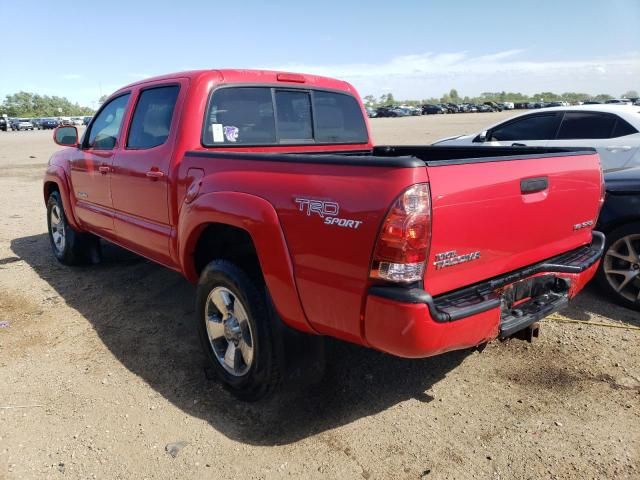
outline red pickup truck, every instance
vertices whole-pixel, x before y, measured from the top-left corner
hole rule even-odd
[[[54,134],[55,143],[66,146],[50,158],[43,185],[53,254],[65,265],[100,259],[100,237],[180,272],[197,286],[197,326],[211,368],[231,391],[245,399],[260,398],[282,383],[322,370],[322,336],[330,336],[404,357],[423,357],[474,346],[526,329],[541,318],[564,306],[594,275],[604,244],[603,234],[593,231],[603,200],[603,184],[598,155],[591,149],[507,147],[372,146],[364,108],[354,88],[346,82],[317,76],[266,71],[214,70],[172,74],[135,83],[118,90],[103,104],[80,139],[75,127],[59,127]]]

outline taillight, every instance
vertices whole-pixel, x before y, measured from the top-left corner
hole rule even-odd
[[[423,276],[431,238],[431,208],[430,193],[428,183],[414,185],[403,192],[391,207],[383,223],[375,248],[371,272],[371,277],[396,282],[413,282],[421,280]]]

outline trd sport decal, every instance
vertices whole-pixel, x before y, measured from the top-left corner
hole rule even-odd
[[[300,212],[304,212],[308,216],[317,215],[323,219],[325,225],[335,225],[346,228],[358,229],[363,222],[361,221],[343,218],[338,217],[340,208],[338,202],[317,200],[299,197],[295,197],[294,201],[298,206]]]

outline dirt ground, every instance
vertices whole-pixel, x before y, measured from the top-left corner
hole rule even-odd
[[[462,351],[422,360],[405,360],[331,340],[328,346],[328,372],[322,384],[306,390],[288,393],[257,404],[240,404],[203,374],[203,360],[193,326],[194,288],[177,274],[114,247],[107,247],[102,265],[72,269],[56,263],[48,245],[41,179],[48,157],[55,149],[50,132],[0,132],[0,323],[0,346],[0,479],[284,478],[445,479],[589,479],[640,478],[640,333],[636,330],[544,321],[540,338],[531,344],[518,340],[491,343],[484,351]],[[425,143],[447,135],[476,131],[510,114],[470,114],[371,120],[377,143]],[[606,322],[619,327],[640,326],[640,314],[608,303],[592,286],[562,314],[569,319]]]

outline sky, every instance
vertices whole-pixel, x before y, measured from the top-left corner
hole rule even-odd
[[[215,68],[264,68],[327,75],[352,82],[361,95],[391,93],[398,99],[422,99],[439,96],[455,87],[461,95],[474,96],[486,91],[517,91],[528,94],[542,91],[604,93],[619,96],[627,90],[640,90],[640,0],[483,0],[312,1],[260,1],[130,0],[92,1],[0,0],[0,31],[4,40],[0,53],[0,99],[19,90],[64,97],[95,109],[99,97],[142,78],[178,71]]]

